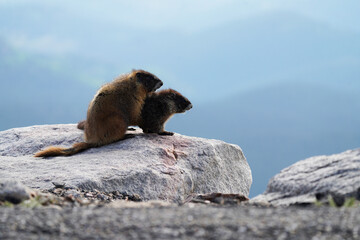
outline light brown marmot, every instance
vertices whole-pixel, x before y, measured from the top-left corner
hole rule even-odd
[[[162,81],[154,75],[148,72],[141,70],[133,70],[131,73],[122,75],[117,78],[113,81],[101,87],[92,100],[89,105],[87,113],[87,118],[85,124],[85,142],[76,143],[70,148],[50,147],[35,154],[35,157],[46,157],[63,155],[64,156],[69,156],[92,147],[98,147],[123,139],[128,126],[135,125],[139,125],[141,121],[141,111],[145,102],[147,95],[162,86]]]

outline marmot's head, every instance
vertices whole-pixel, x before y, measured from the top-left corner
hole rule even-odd
[[[135,77],[136,81],[143,85],[146,91],[149,92],[153,92],[159,88],[163,85],[163,83],[159,78],[152,74],[143,70],[133,70],[132,74],[134,74],[133,76]]]
[[[172,106],[174,113],[182,113],[186,111],[191,109],[193,107],[191,102],[188,99],[178,92],[172,89],[167,89],[166,92],[167,99],[168,99],[173,103]]]

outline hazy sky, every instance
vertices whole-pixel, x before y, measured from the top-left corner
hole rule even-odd
[[[324,23],[332,28],[353,32],[360,32],[360,1],[354,0],[343,1],[325,0],[312,1],[308,0],[299,1],[275,0],[200,0],[194,1],[190,0],[172,1],[166,0],[110,1],[96,1],[92,0],[82,1],[57,1],[35,0],[31,1],[11,0],[0,0],[0,7],[9,10],[16,16],[17,8],[29,8],[29,11],[37,7],[52,9],[56,16],[67,15],[73,16],[74,20],[87,21],[103,24],[115,25],[154,32],[163,31],[172,31],[184,34],[192,34],[216,27],[230,22],[239,21],[281,11],[295,14]],[[5,36],[13,46],[36,52],[42,52],[46,51],[50,54],[68,53],[81,46],[80,42],[70,36],[58,36],[52,29],[58,26],[49,26],[49,31],[43,31],[28,37],[29,29],[18,25],[14,27],[5,19],[0,17],[1,21],[1,35]],[[39,14],[30,12],[23,19],[30,20],[29,15],[35,23],[42,17],[31,14]]]
[[[63,64],[79,57],[78,63],[92,61],[96,68],[85,69],[82,79],[95,88],[119,74],[134,68],[143,68],[153,71],[166,80],[167,86],[183,91],[196,102],[205,102],[211,100],[202,92],[211,92],[215,98],[220,98],[283,81],[324,82],[331,85],[345,87],[344,81],[353,81],[347,85],[353,89],[356,72],[360,64],[360,48],[358,42],[360,38],[360,1],[308,0],[272,0],[203,0],[193,1],[187,0],[171,1],[167,0],[111,1],[92,1],[0,0],[0,38],[16,50],[27,53],[53,57],[57,62],[60,57]],[[219,78],[224,82],[228,87],[222,87],[219,83]],[[81,70],[79,66],[69,63],[77,71]],[[66,71],[66,67],[60,66],[61,70]]]

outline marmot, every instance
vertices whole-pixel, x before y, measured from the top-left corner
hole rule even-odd
[[[141,70],[133,70],[131,73],[122,75],[117,78],[113,81],[101,87],[92,100],[89,105],[87,113],[87,118],[85,124],[85,142],[76,143],[70,148],[50,147],[35,154],[35,157],[64,156],[69,156],[92,147],[98,147],[123,139],[128,126],[135,125],[139,125],[141,121],[141,112],[147,95],[162,86],[162,81],[154,75],[148,72]]]
[[[139,125],[143,130],[144,133],[157,133],[161,135],[173,135],[173,132],[169,132],[164,130],[164,126],[166,122],[170,117],[176,113],[182,113],[192,108],[191,102],[185,97],[178,92],[172,89],[164,90],[149,94],[145,101],[141,114],[141,120]],[[80,129],[85,129],[85,121],[80,121],[77,126]],[[133,129],[127,129],[130,130],[135,130]]]
[[[161,135],[172,135],[175,133],[166,131],[165,132],[164,128],[166,121],[170,119],[175,113],[182,113],[192,108],[191,102],[185,97],[178,92],[172,89],[168,89],[149,94],[145,101],[141,114],[141,121],[139,125],[143,130],[144,133],[157,133]]]

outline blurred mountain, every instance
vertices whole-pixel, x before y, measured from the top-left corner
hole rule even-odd
[[[66,53],[68,59],[79,58],[78,64],[85,61],[94,62],[96,66],[116,74],[128,71],[133,68],[142,68],[153,71],[163,79],[167,86],[186,92],[195,101],[204,102],[208,100],[206,93],[211,92],[213,96],[218,98],[281,81],[305,81],[339,85],[347,84],[353,87],[360,87],[360,49],[359,45],[360,33],[337,29],[325,23],[291,12],[279,11],[244,19],[240,19],[194,32],[187,33],[174,30],[140,29],[122,22],[109,22],[91,18],[91,13],[86,17],[65,11],[59,14],[57,9],[46,3],[40,7],[35,7],[30,4],[26,7],[15,9],[20,18],[11,11],[0,10],[1,16],[10,23],[10,27],[23,33],[8,38],[16,43],[16,37],[24,37],[23,49],[32,48],[25,43],[48,37],[55,40],[53,44],[65,42],[73,48]],[[32,22],[36,27],[36,31],[27,23]],[[34,18],[34,14],[43,18]],[[102,74],[109,74],[104,70]],[[53,46],[55,49],[62,46]],[[53,28],[48,26],[58,26]],[[53,49],[48,46],[43,47]]]
[[[1,84],[0,93],[1,97],[0,106],[0,130],[4,130],[10,128],[37,124],[73,122],[83,118],[85,116],[88,103],[95,91],[86,84],[80,81],[80,74],[71,72],[67,67],[71,67],[71,63],[66,63],[64,59],[55,59],[50,57],[33,55],[17,51],[5,44],[4,41],[0,41],[0,72]]]
[[[360,117],[360,96],[357,91],[346,91],[330,88],[326,85],[291,83],[282,83],[272,86],[258,89],[223,100],[196,106],[187,113],[182,115],[176,115],[167,123],[167,130],[179,132],[188,135],[219,139],[241,146],[253,171],[253,185],[251,191],[252,197],[264,191],[268,180],[282,169],[297,161],[311,156],[336,153],[346,150],[360,147],[360,131],[359,127]]]
[[[253,171],[254,182],[251,195],[263,192],[269,178],[283,168],[298,160],[314,155],[335,153],[360,146],[360,133],[357,127],[359,122],[360,58],[360,33],[335,27],[324,22],[291,12],[279,11],[264,13],[248,18],[242,18],[192,32],[141,27],[120,21],[107,21],[89,12],[81,12],[74,9],[60,12],[57,5],[48,2],[36,5],[29,3],[0,8],[0,96],[0,130],[36,124],[76,122],[85,118],[88,103],[102,83],[110,81],[118,74],[127,72],[134,68],[141,68],[153,72],[164,81],[164,88],[174,88],[190,99],[195,107],[186,115],[177,115],[168,122],[167,129],[189,135],[220,139],[242,146]]]

